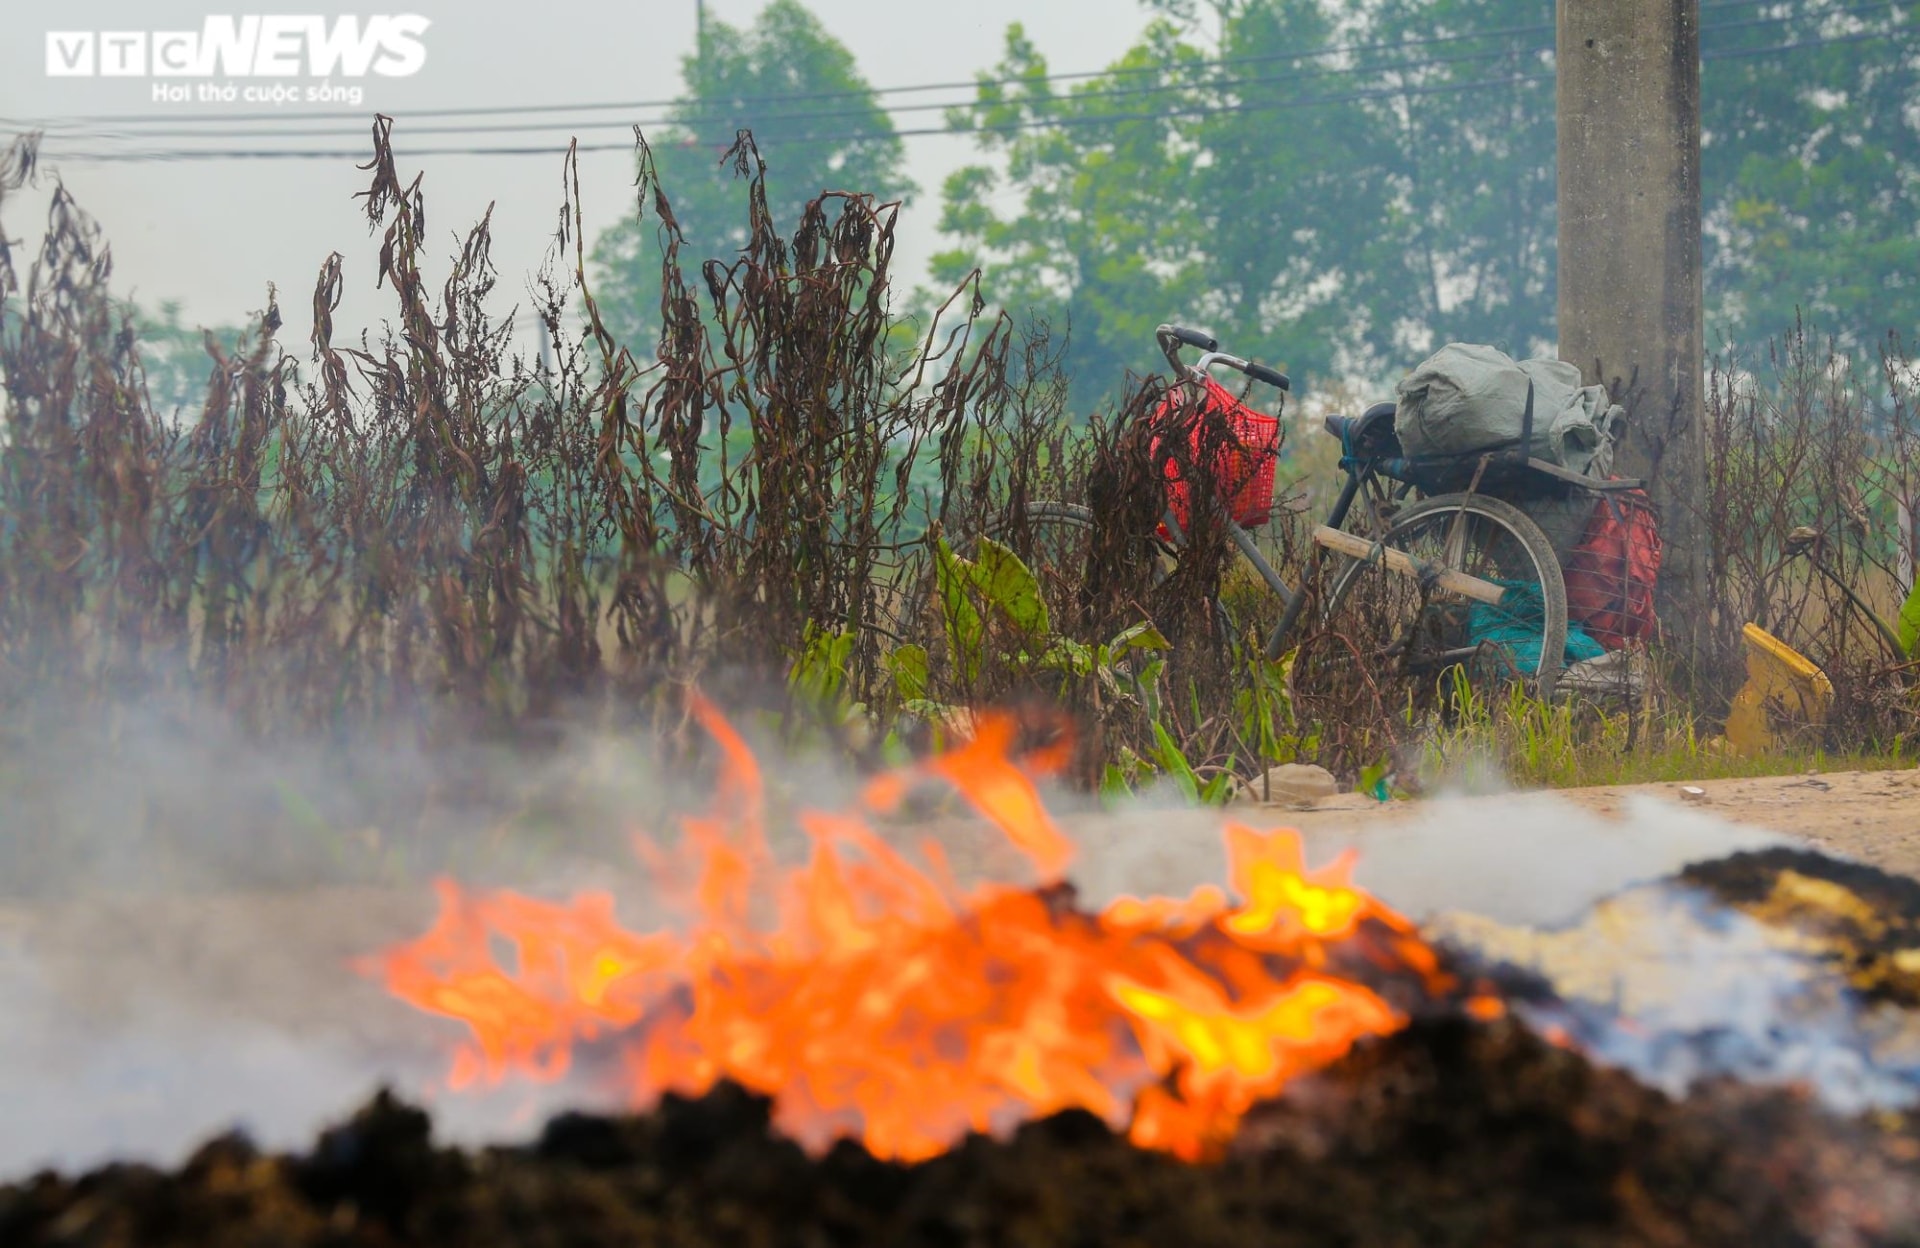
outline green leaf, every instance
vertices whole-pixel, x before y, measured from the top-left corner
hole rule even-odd
[[[1191,802],[1198,802],[1200,798],[1200,785],[1197,775],[1181,750],[1163,724],[1157,721],[1152,725],[1156,741],[1155,757],[1162,770],[1172,777],[1184,796]]]
[[[968,588],[972,581],[973,565],[956,555],[942,537],[936,540],[935,563],[937,589],[941,598],[943,622],[952,660],[970,683],[978,678],[984,625],[979,613],[970,600]]]
[[[924,699],[914,699],[906,702],[902,709],[908,714],[933,723],[944,723],[952,716],[954,708],[948,705]]]
[[[1233,795],[1235,777],[1229,772],[1223,771],[1213,774],[1199,794],[1198,800],[1205,805],[1224,805]]]
[[[834,632],[809,624],[800,653],[795,659],[789,674],[789,687],[824,706],[836,705],[845,683],[854,640],[852,631]]]
[[[1032,637],[1044,637],[1051,631],[1048,612],[1034,575],[1010,548],[989,538],[981,538],[979,554],[971,568],[972,581],[987,601],[1000,610],[1019,630]]]
[[[1261,758],[1268,763],[1287,761],[1298,753],[1279,730],[1282,723],[1290,727],[1293,722],[1291,699],[1287,684],[1296,651],[1290,651],[1277,660],[1254,659],[1250,665],[1251,679],[1243,683],[1236,695],[1234,704],[1244,738],[1253,741]]]
[[[927,696],[929,677],[929,657],[924,647],[912,642],[897,647],[887,655],[886,664],[902,702],[924,700]]]
[[[1171,644],[1150,621],[1141,621],[1124,629],[1108,642],[1105,648],[1111,657],[1110,662],[1134,650],[1165,651],[1171,648]]]
[[[914,760],[914,752],[900,736],[897,730],[890,730],[880,743],[880,757],[886,766],[897,769],[909,766]]]
[[[1391,769],[1391,759],[1385,758],[1361,770],[1356,790],[1383,802],[1390,800],[1389,776]]]
[[[1897,639],[1905,655],[1909,658],[1915,657],[1916,644],[1920,642],[1920,578],[1917,578],[1914,586],[1905,601],[1899,613],[1897,625]]]
[[[1156,658],[1145,664],[1136,681],[1142,704],[1149,719],[1158,721],[1163,709],[1160,691],[1160,679],[1166,664],[1166,659]]]
[[[1038,661],[1043,669],[1084,677],[1095,671],[1096,655],[1092,647],[1066,637],[1056,637]]]

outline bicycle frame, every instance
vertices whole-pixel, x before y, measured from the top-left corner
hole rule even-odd
[[[1327,527],[1338,529],[1343,526],[1363,485],[1375,476],[1376,460],[1348,467],[1347,478],[1325,523]],[[1269,638],[1266,647],[1268,660],[1279,658],[1278,650],[1298,623],[1305,606],[1306,594],[1289,586],[1282,615]],[[1309,557],[1315,567],[1319,563],[1320,548],[1317,544]]]
[[[1326,430],[1342,439],[1344,482],[1325,522],[1315,529],[1302,586],[1289,586],[1263,556],[1251,534],[1230,515],[1221,517],[1229,539],[1285,604],[1279,621],[1265,641],[1265,657],[1276,660],[1302,621],[1309,585],[1314,584],[1328,549],[1351,561],[1377,565],[1421,584],[1422,602],[1435,589],[1451,597],[1499,606],[1508,590],[1500,583],[1465,571],[1462,546],[1466,539],[1467,499],[1481,493],[1484,478],[1490,486],[1486,504],[1472,504],[1484,512],[1501,497],[1494,486],[1522,479],[1569,487],[1596,495],[1638,487],[1641,482],[1619,479],[1600,481],[1533,457],[1534,392],[1530,384],[1518,440],[1458,455],[1409,459],[1402,454],[1392,431],[1390,406],[1378,405],[1354,419],[1328,417]],[[1155,336],[1183,386],[1200,387],[1215,367],[1224,366],[1287,391],[1291,387],[1285,375],[1221,351],[1212,336],[1173,325],[1161,325]],[[1449,503],[1454,517],[1438,551],[1423,558],[1385,545],[1409,494],[1417,492],[1427,500],[1414,506],[1429,509]],[[1557,564],[1556,551],[1523,510],[1508,520],[1491,511],[1494,521],[1516,535],[1537,566],[1542,555]],[[1354,533],[1345,529],[1364,490],[1368,492],[1366,522]],[[1169,505],[1164,523],[1176,546],[1187,541]],[[1195,347],[1203,353],[1194,365],[1183,364],[1178,355],[1182,347]],[[1468,658],[1482,648],[1478,646],[1434,656],[1441,660]],[[1566,609],[1555,566],[1553,581],[1562,617]]]
[[[1223,366],[1286,391],[1291,389],[1289,378],[1277,371],[1219,350],[1217,342],[1209,335],[1172,325],[1161,325],[1155,333],[1161,348],[1180,378],[1176,385],[1196,386],[1206,380],[1212,367]],[[1276,659],[1305,609],[1305,589],[1289,585],[1269,563],[1246,528],[1229,517],[1223,517],[1227,536],[1271,589],[1281,596],[1285,604],[1281,618],[1264,645],[1268,659]],[[1348,476],[1323,527],[1338,531],[1345,524],[1363,488],[1392,479],[1394,488],[1383,492],[1379,502],[1386,503],[1412,489],[1411,485],[1380,473],[1383,457],[1374,456],[1347,460],[1342,464]],[[1177,546],[1186,539],[1170,507],[1162,520]],[[1202,350],[1200,359],[1190,366],[1180,361],[1179,352],[1184,345]],[[1488,587],[1476,578],[1463,577],[1464,587],[1471,597],[1476,586],[1484,592]],[[1320,564],[1322,543],[1316,540],[1310,559],[1310,570]]]

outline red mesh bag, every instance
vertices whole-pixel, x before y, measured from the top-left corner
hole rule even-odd
[[[1279,419],[1253,410],[1212,378],[1206,378],[1201,408],[1192,425],[1192,462],[1198,462],[1208,446],[1214,447],[1213,473],[1233,520],[1245,528],[1263,525],[1271,515],[1276,461],[1280,439]],[[1190,528],[1192,484],[1181,479],[1179,466],[1171,455],[1166,460],[1167,505],[1183,532]],[[1180,400],[1177,388],[1162,400],[1154,416],[1157,428],[1173,427],[1180,413],[1173,406]],[[1153,455],[1158,460],[1162,436],[1153,439]],[[1219,422],[1224,422],[1224,437]]]
[[[1579,544],[1570,552],[1563,571],[1570,618],[1609,650],[1651,637],[1655,628],[1654,598],[1662,556],[1656,513],[1643,489],[1607,493],[1596,506]]]

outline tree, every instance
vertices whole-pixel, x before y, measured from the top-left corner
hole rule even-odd
[[[1091,404],[1138,362],[1156,324],[1171,318],[1205,290],[1197,260],[1204,254],[1192,197],[1196,154],[1180,105],[1197,97],[1198,51],[1180,42],[1175,26],[1159,21],[1109,73],[1060,95],[1047,80],[1047,64],[1017,23],[1007,32],[1004,58],[980,86],[975,104],[949,117],[955,128],[974,130],[982,148],[1003,157],[1004,174],[987,165],[966,166],[946,179],[941,228],[961,244],[933,258],[935,288],[952,288],[976,267],[983,269],[991,299],[1072,335],[1068,368],[1076,405]],[[992,205],[1003,184],[1010,184],[1021,193],[1020,211],[1003,217]]]
[[[707,20],[700,48],[681,62],[687,93],[672,109],[673,125],[649,139],[659,176],[685,238],[681,259],[694,272],[707,258],[730,262],[746,241],[747,185],[723,160],[741,129],[751,130],[768,169],[767,194],[775,223],[790,232],[808,202],[827,190],[861,191],[886,199],[908,199],[915,189],[902,172],[904,153],[901,141],[849,51],[797,0],[773,0],[746,31],[713,19]],[[597,298],[609,328],[637,347],[658,323],[660,252],[651,232],[630,220],[603,232],[593,248]]]
[[[1018,26],[954,127],[973,132],[986,160],[947,180],[941,227],[953,242],[933,270],[940,284],[982,267],[989,299],[1073,330],[1067,367],[1082,405],[1119,386],[1126,370],[1154,364],[1147,332],[1160,320],[1183,319],[1212,329],[1235,350],[1313,377],[1391,377],[1449,339],[1494,343],[1519,356],[1551,351],[1557,338],[1554,7],[1551,0],[1382,0],[1360,8],[1331,0],[1211,0],[1146,0],[1159,15],[1135,46],[1103,74],[1061,92]],[[1920,323],[1920,228],[1910,206],[1920,194],[1920,1],[1868,7],[1837,0],[1725,3],[1707,5],[1702,39],[1708,318],[1716,331],[1755,342],[1791,328],[1797,308],[1857,349]],[[1019,210],[994,209],[1010,190]]]
[[[1392,208],[1380,227],[1346,241],[1354,280],[1349,296],[1370,318],[1362,336],[1373,370],[1396,372],[1447,341],[1486,342],[1523,358],[1550,349],[1555,336],[1557,218],[1555,157],[1554,10],[1551,0],[1384,0],[1365,35],[1369,42],[1392,46],[1371,54],[1379,70],[1381,94],[1366,103],[1381,129]],[[1332,177],[1352,176],[1351,161],[1328,170]]]
[[[1002,161],[964,170],[948,180],[942,226],[960,244],[938,258],[934,277],[947,282],[976,264],[986,270],[989,295],[1010,308],[1072,322],[1071,370],[1081,402],[1118,384],[1127,365],[1151,364],[1148,331],[1161,320],[1187,320],[1211,328],[1235,350],[1313,377],[1398,366],[1445,336],[1499,341],[1524,354],[1552,337],[1554,239],[1551,14],[1540,0],[1385,0],[1356,26],[1350,11],[1314,0],[1220,0],[1212,6],[1217,45],[1200,47],[1193,7],[1176,3],[1109,72],[1058,96],[1044,79],[1045,63],[1015,27],[1002,62],[982,80],[974,105],[953,120]],[[1021,192],[1021,212],[1002,218],[988,207],[1003,184]]]
[[[1920,194],[1920,53],[1914,38],[1920,5],[1906,2],[1863,13],[1860,6],[1815,3],[1789,21],[1767,20],[1764,6],[1743,7],[1703,26],[1703,186],[1709,338],[1753,342],[1791,330],[1800,314],[1855,352],[1868,354],[1890,329],[1911,335],[1920,323],[1920,228],[1912,206]]]
[[[1191,133],[1199,153],[1192,188],[1200,288],[1189,315],[1207,324],[1233,350],[1307,375],[1333,373],[1363,317],[1349,293],[1358,279],[1353,241],[1390,212],[1390,151],[1376,122],[1344,89],[1341,78],[1322,76],[1297,52],[1341,41],[1330,13],[1312,0],[1217,3],[1219,36]]]

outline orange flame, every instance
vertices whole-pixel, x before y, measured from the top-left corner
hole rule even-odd
[[[642,843],[651,866],[687,907],[692,921],[683,931],[636,934],[619,925],[610,895],[589,892],[561,905],[509,893],[477,895],[442,880],[440,918],[425,935],[369,960],[394,995],[418,1008],[464,1022],[472,1038],[456,1055],[449,1085],[561,1077],[581,1043],[608,1040],[630,1099],[643,1105],[668,1090],[697,1094],[724,1077],[773,1096],[779,1127],[813,1148],[852,1134],[877,1155],[912,1160],[939,1153],[968,1131],[993,1131],[1068,1107],[1082,1107],[1127,1130],[1134,1142],[1194,1159],[1218,1151],[1251,1105],[1346,1051],[1356,1039],[1397,1030],[1406,1016],[1356,974],[1396,977],[1430,994],[1453,986],[1408,923],[1348,883],[1349,860],[1307,871],[1296,833],[1230,826],[1225,834],[1234,902],[1210,885],[1184,900],[1121,898],[1097,916],[1073,909],[1068,891],[993,884],[963,892],[948,879],[936,846],[926,846],[931,868],[916,868],[857,814],[806,813],[798,820],[812,847],[804,866],[780,867],[766,845],[760,770],[744,743],[712,706],[696,698],[691,711],[722,748],[720,791],[710,814],[686,820],[674,855]],[[869,814],[894,810],[912,784],[934,777],[951,784],[1023,852],[1043,881],[1058,880],[1075,847],[1044,810],[1029,773],[1007,758],[1016,728],[1007,718],[982,714],[973,740],[916,768],[873,781],[861,799]],[[752,902],[772,895],[773,921],[755,927]]]

